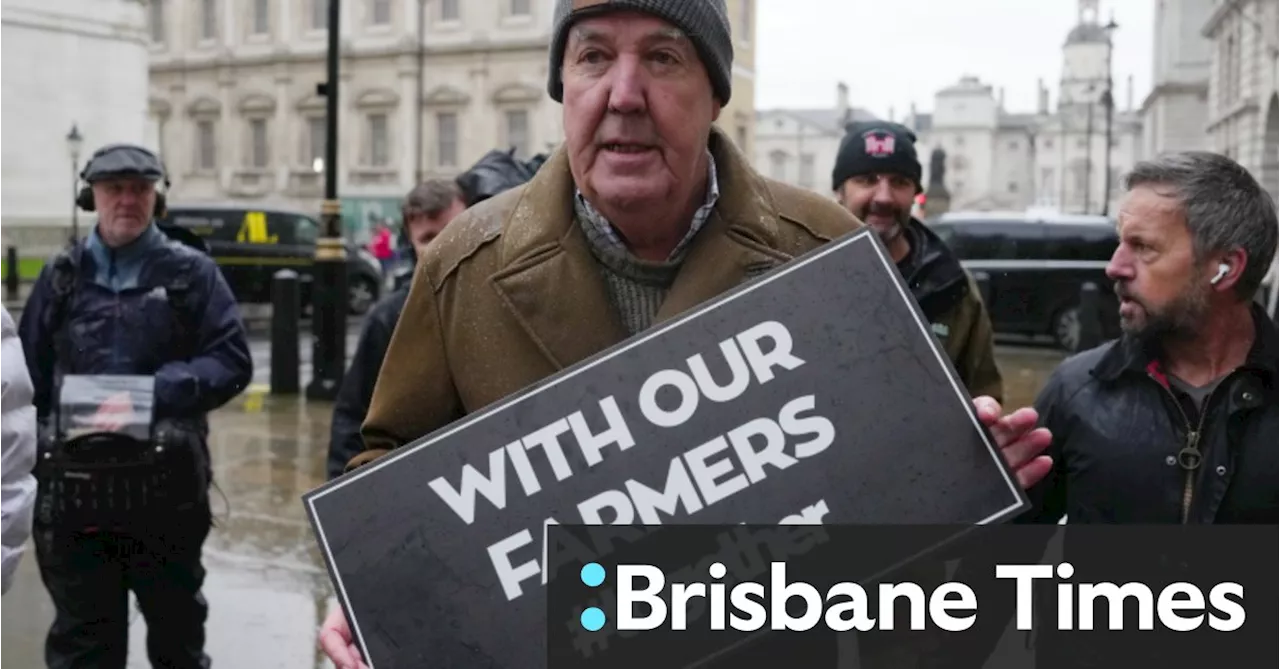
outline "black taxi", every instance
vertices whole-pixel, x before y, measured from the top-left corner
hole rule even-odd
[[[317,217],[301,212],[264,206],[208,203],[188,204],[174,203],[168,205],[166,215],[156,221],[161,225],[189,232],[203,240],[236,297],[242,303],[270,303],[273,276],[281,269],[295,270],[299,275],[304,310],[309,305],[316,243],[322,227]],[[381,297],[385,281],[380,265],[368,251],[347,241],[347,260],[348,308],[352,314],[363,314]]]

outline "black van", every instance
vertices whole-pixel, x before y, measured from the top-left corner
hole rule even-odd
[[[263,206],[200,203],[196,204],[168,204],[166,216],[156,221],[162,225],[189,231],[204,240],[236,297],[241,303],[269,303],[271,299],[271,284],[274,274],[281,269],[292,269],[300,274],[303,307],[309,306],[315,247],[321,228],[318,218],[305,213]],[[380,265],[369,251],[347,242],[348,307],[352,314],[363,314],[379,299],[383,291],[384,279]]]
[[[947,213],[928,223],[959,257],[975,278],[987,276],[990,292],[988,306],[996,333],[1029,336],[1047,335],[1068,352],[1078,350],[1080,337],[1079,298],[1083,283],[1092,282],[1099,288],[1103,336],[1110,339],[1119,335],[1118,301],[1104,269],[1120,241],[1113,220],[1100,216],[1078,216],[1047,213],[959,212]]]

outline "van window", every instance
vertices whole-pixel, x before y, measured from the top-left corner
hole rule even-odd
[[[987,222],[983,221],[957,225],[950,247],[963,260],[1011,260],[1023,258],[1023,254],[1029,251],[1035,252],[1034,246],[1038,246],[1038,240],[1035,235],[1035,226],[1021,223]]]
[[[158,222],[185,229],[209,241],[234,241],[240,222],[236,212],[221,210],[214,210],[182,208],[177,210],[172,209],[167,212],[165,217],[157,219]]]
[[[1116,232],[1107,225],[1052,225],[1047,227],[1049,246],[1049,259],[1060,261],[1108,261],[1114,253],[1118,240]]]
[[[312,219],[304,216],[294,216],[294,233],[295,239],[294,243],[301,245],[315,245],[319,236],[319,223]]]

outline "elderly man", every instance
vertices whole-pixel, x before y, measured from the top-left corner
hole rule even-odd
[[[527,184],[497,196],[465,212],[425,251],[387,356],[398,361],[380,376],[363,433],[367,448],[349,466],[359,466],[721,294],[747,280],[860,227],[859,222],[840,206],[815,194],[763,178],[713,124],[730,95],[732,41],[723,0],[560,0],[556,6],[548,92],[563,105],[564,143]],[[1041,477],[1050,464],[1038,454],[1048,441],[1047,432],[1032,429],[1037,415],[1029,408],[1000,419],[996,401],[981,397],[980,410],[1025,486]],[[321,645],[339,667],[360,667],[345,619],[336,611],[321,630]]]
[[[204,668],[211,663],[204,651],[207,604],[201,592],[205,573],[200,556],[212,524],[207,414],[241,393],[252,377],[252,364],[245,330],[233,296],[212,258],[167,237],[152,221],[164,211],[163,196],[155,186],[166,177],[158,157],[143,147],[119,144],[102,148],[92,156],[81,175],[86,184],[76,203],[98,217],[90,235],[45,264],[22,313],[19,331],[34,390],[34,402],[41,425],[40,452],[64,454],[73,434],[63,391],[76,376],[144,376],[151,395],[116,392],[91,411],[90,430],[116,432],[132,417],[152,436],[79,444],[80,458],[100,451],[114,463],[132,465],[129,480],[98,473],[82,484],[87,474],[37,465],[38,509],[34,532],[37,562],[56,611],[46,642],[45,659],[50,669],[126,666],[129,636],[129,592],[134,594],[148,628],[146,652],[153,667]]]

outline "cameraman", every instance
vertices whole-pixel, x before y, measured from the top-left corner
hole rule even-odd
[[[211,524],[207,413],[225,404],[245,388],[253,375],[245,330],[233,296],[212,258],[167,237],[152,221],[164,212],[164,196],[157,191],[157,181],[169,185],[159,158],[143,147],[118,144],[99,148],[80,175],[88,185],[80,191],[76,205],[99,216],[90,234],[53,258],[43,269],[22,314],[19,331],[32,379],[41,434],[37,513],[34,532],[37,562],[57,612],[46,641],[46,663],[53,669],[84,667],[124,668],[128,652],[128,591],[134,592],[148,628],[147,651],[152,666],[180,669],[210,666],[204,650],[207,605],[200,592],[205,574],[200,555]],[[58,422],[65,375],[131,375],[149,377],[154,396],[149,435],[166,437],[153,449],[144,441],[138,452],[165,454],[138,460],[144,480],[169,482],[139,498],[130,497],[130,510],[109,508],[111,522],[96,523],[75,511],[100,502],[112,480],[60,475],[54,466],[41,471],[47,458],[70,453],[69,439]],[[144,412],[127,391],[103,401],[91,423],[109,432]],[[86,449],[86,459],[119,458],[125,448]],[[113,444],[132,444],[131,437],[116,435]]]

